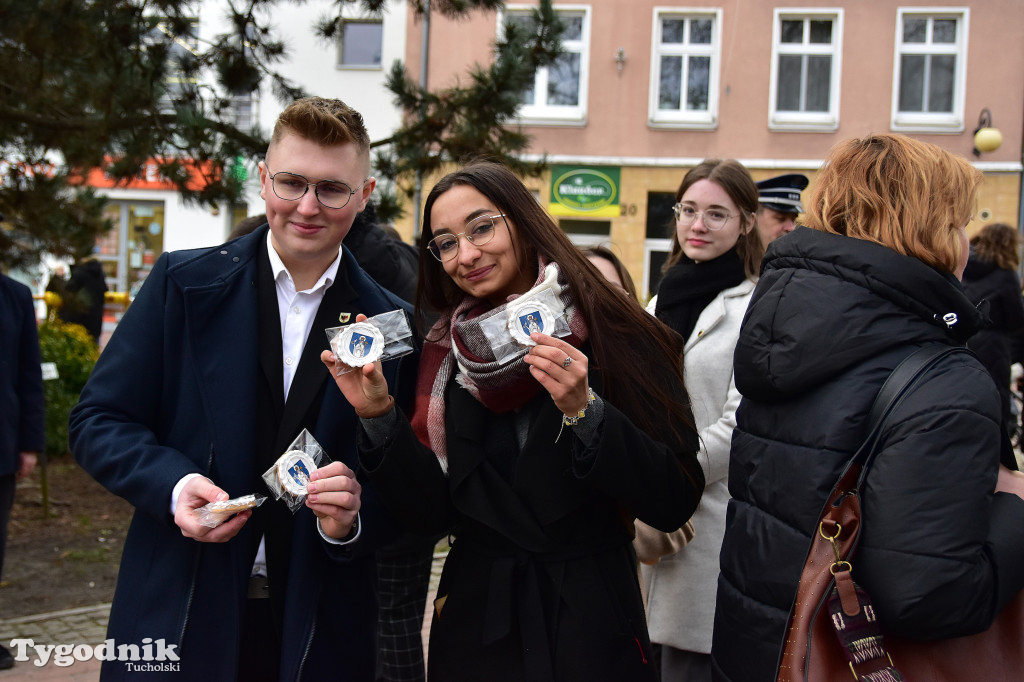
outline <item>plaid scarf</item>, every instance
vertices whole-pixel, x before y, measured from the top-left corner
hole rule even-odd
[[[546,289],[551,289],[564,306],[571,334],[562,340],[578,348],[589,336],[586,322],[576,309],[570,292],[555,263],[546,264],[541,258],[538,281],[527,293],[508,297],[507,302],[493,310],[486,301],[468,296],[434,325],[428,337],[439,340],[426,342],[421,355],[413,416],[411,424],[418,439],[435,453],[444,471],[448,472],[445,425],[445,388],[457,368],[456,381],[491,412],[502,413],[520,408],[541,391],[542,387],[532,376],[523,358],[529,349],[525,348],[520,356],[504,365],[498,362],[479,323],[479,316],[492,310],[502,311],[515,299],[533,296]]]

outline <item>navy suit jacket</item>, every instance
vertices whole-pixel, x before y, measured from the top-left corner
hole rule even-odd
[[[31,291],[25,286],[0,273],[0,475],[12,475],[20,468],[20,452],[42,452],[44,445],[44,399],[40,363],[40,348]]]
[[[70,439],[75,458],[102,484],[137,507],[124,551],[108,632],[119,644],[139,644],[144,636],[180,646],[181,670],[191,680],[235,679],[241,615],[245,603],[247,581],[262,532],[251,519],[235,539],[223,544],[200,543],[183,537],[169,512],[171,490],[185,473],[202,472],[233,497],[267,490],[253,488],[258,383],[261,379],[257,289],[258,252],[266,247],[266,226],[247,236],[212,249],[163,254],[106,347],[70,418]],[[297,511],[292,536],[282,648],[281,679],[372,680],[375,655],[374,549],[396,534],[392,520],[379,503],[371,485],[364,484],[360,512],[361,538],[342,548],[326,543],[318,534],[314,515],[304,506]],[[336,283],[343,290],[325,296],[297,369],[282,416],[282,428],[297,427],[315,399],[322,400],[312,433],[330,458],[359,471],[355,446],[358,418],[331,380],[318,355],[329,346],[323,329],[362,312],[369,316],[408,306],[369,278],[345,249]],[[414,387],[415,356],[385,362],[382,369],[396,397],[408,372]],[[105,663],[104,679],[126,676],[124,663]],[[328,297],[339,306],[327,311]]]

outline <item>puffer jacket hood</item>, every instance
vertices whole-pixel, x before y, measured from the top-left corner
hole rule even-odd
[[[850,367],[890,350],[896,337],[903,344],[918,344],[936,341],[962,344],[979,329],[981,315],[966,297],[958,280],[953,275],[942,273],[918,260],[873,242],[801,228],[773,243],[765,256],[760,283],[751,302],[735,354],[737,386],[743,395],[758,400],[786,399],[839,376]]]

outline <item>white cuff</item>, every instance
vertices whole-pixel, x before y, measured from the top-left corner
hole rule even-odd
[[[329,536],[324,532],[319,517],[317,520],[317,528],[322,538],[326,541],[331,544],[340,546],[349,544],[356,541],[360,537],[361,531],[361,525],[359,519],[359,512],[358,512],[354,523],[355,533],[353,537],[345,539],[336,539]],[[351,530],[349,535],[352,535]]]
[[[190,473],[182,477],[173,488],[171,497],[170,508],[170,512],[172,516],[175,514],[177,502],[181,492],[185,485],[193,478],[201,476],[201,474],[195,473]]]

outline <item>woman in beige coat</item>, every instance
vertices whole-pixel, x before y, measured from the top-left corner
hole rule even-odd
[[[733,355],[743,316],[751,296],[763,251],[756,225],[758,191],[748,171],[736,161],[708,159],[688,172],[676,193],[676,227],[672,249],[658,296],[652,302],[656,316],[685,337],[684,373],[701,442],[700,461],[707,481],[703,498],[692,520],[697,533],[692,541],[676,553],[663,557],[656,565],[642,567],[648,590],[648,623],[652,640],[661,645],[662,680],[710,680],[710,655],[718,572],[718,559],[725,528],[725,513],[728,500],[727,478],[731,438],[740,397],[733,379]]]

